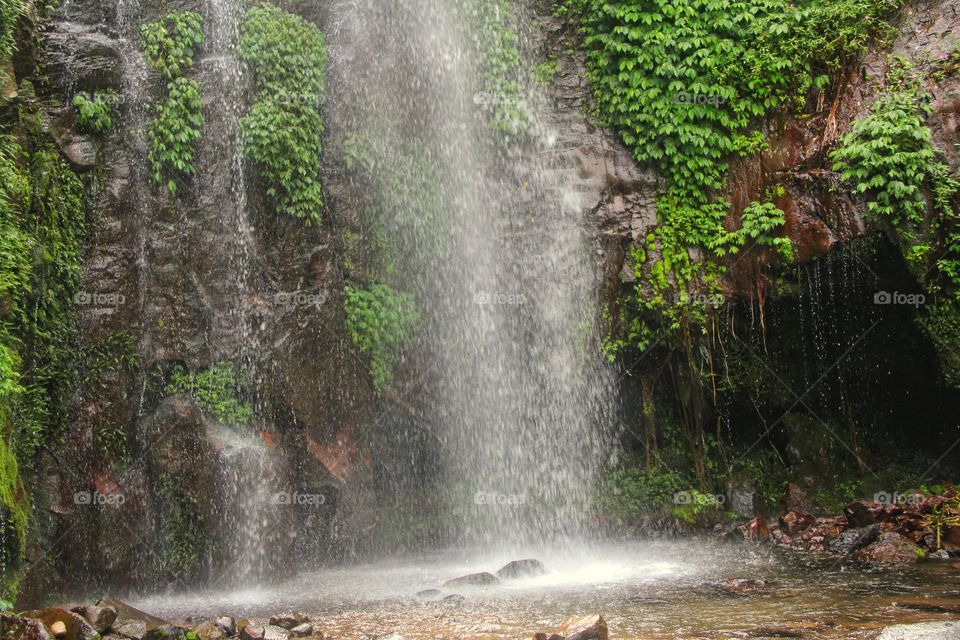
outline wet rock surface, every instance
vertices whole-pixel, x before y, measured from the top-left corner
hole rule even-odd
[[[462,576],[457,578],[452,579],[444,583],[443,587],[461,587],[468,586],[483,587],[496,585],[501,582],[494,574],[487,572],[480,572]]]

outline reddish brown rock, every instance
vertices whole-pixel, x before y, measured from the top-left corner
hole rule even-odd
[[[561,630],[566,640],[608,640],[608,629],[605,620],[599,615],[592,615],[583,617],[572,617],[567,620],[561,626]]]
[[[767,540],[770,536],[770,530],[765,520],[762,516],[758,516],[738,529],[746,539],[755,540]]]
[[[792,536],[807,530],[816,522],[816,518],[806,513],[795,511],[791,511],[779,517],[779,522],[782,530]]]
[[[858,551],[853,556],[859,560],[875,564],[892,565],[913,563],[917,561],[917,546],[914,542],[898,533],[892,532],[885,532],[880,534],[877,541]]]
[[[784,495],[781,499],[781,505],[786,512],[795,511],[801,513],[814,514],[817,510],[816,506],[813,501],[800,486],[793,483],[788,483]]]
[[[39,620],[49,629],[53,630],[55,625],[63,630],[63,634],[54,634],[67,640],[98,640],[100,634],[80,615],[64,609],[53,607],[48,609],[23,612],[22,617]]]

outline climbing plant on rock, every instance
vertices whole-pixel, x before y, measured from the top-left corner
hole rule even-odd
[[[177,192],[177,177],[195,175],[194,146],[203,136],[203,125],[201,85],[195,80],[184,77],[185,73],[192,68],[196,50],[204,42],[203,17],[193,11],[173,11],[157,22],[142,25],[143,49],[148,67],[160,73],[165,82],[165,96],[152,107],[154,114],[148,133],[150,148],[148,159],[156,182],[165,184],[171,195]]]
[[[323,205],[322,188],[319,175],[324,127],[320,112],[325,90],[327,55],[324,37],[315,26],[302,18],[262,2],[247,11],[243,22],[240,45],[240,57],[252,75],[257,98],[250,112],[241,119],[240,130],[245,155],[254,165],[266,185],[266,192],[279,211],[310,223],[320,221]]]
[[[376,392],[380,393],[392,377],[394,367],[399,361],[404,348],[409,344],[420,321],[420,317],[415,300],[411,294],[397,291],[385,284],[376,283],[361,287],[348,286],[345,290],[345,306],[347,325],[352,341],[368,359],[371,378]]]

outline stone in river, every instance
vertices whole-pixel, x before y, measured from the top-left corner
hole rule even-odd
[[[236,633],[236,624],[235,619],[231,616],[219,616],[214,620],[214,624],[224,631],[227,635],[231,636]]]
[[[305,637],[314,635],[314,630],[313,625],[308,622],[306,622],[292,628],[290,631],[290,635],[294,637]]]
[[[498,578],[489,572],[480,572],[459,577],[448,581],[444,583],[444,587],[483,586],[488,586],[497,584],[500,582]]]
[[[895,532],[883,532],[876,541],[853,554],[856,559],[865,562],[882,565],[893,565],[914,563],[918,560],[917,551],[918,547],[913,541]]]
[[[303,623],[309,622],[309,618],[305,614],[297,612],[289,612],[273,616],[269,620],[269,624],[283,628],[288,630]]]
[[[518,578],[539,576],[546,573],[545,567],[539,560],[533,559],[523,559],[509,562],[496,572],[496,576],[500,579],[514,579]]]
[[[583,617],[571,617],[564,622],[561,628],[566,640],[608,640],[608,630],[606,622],[601,615],[591,615]]]
[[[897,625],[885,628],[876,640],[960,640],[960,621],[943,621],[915,624]]]
[[[240,629],[239,636],[241,640],[264,640],[265,634],[264,628],[251,624],[247,624]]]

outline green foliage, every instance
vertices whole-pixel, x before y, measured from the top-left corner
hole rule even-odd
[[[844,138],[842,146],[831,154],[835,170],[840,171],[843,180],[853,182],[855,191],[867,195],[868,211],[876,217],[886,217],[894,223],[922,224],[925,207],[924,185],[930,182],[937,152],[932,143],[932,134],[924,122],[931,112],[929,97],[908,74],[896,78],[872,105],[870,114],[854,122],[851,132]]]
[[[400,360],[404,348],[409,344],[420,321],[420,316],[413,295],[396,291],[384,284],[371,284],[364,288],[345,287],[346,324],[353,342],[369,360],[370,373],[375,391],[379,394],[392,377],[394,367]]]
[[[203,138],[202,128],[204,123],[202,112],[201,86],[197,81],[185,78],[178,78],[167,84],[167,95],[164,101],[153,106],[154,116],[148,132],[151,148],[148,157],[155,179],[159,184],[165,181],[170,194],[175,194],[177,190],[176,180],[165,177],[170,174],[191,176],[196,174],[194,163],[194,144]]]
[[[644,469],[642,461],[636,458],[628,458],[617,466],[607,471],[604,476],[599,497],[599,503],[604,513],[622,523],[630,523],[649,513],[670,511],[674,504],[674,495],[689,485],[689,480],[673,472],[654,469]]]
[[[151,147],[148,158],[156,181],[166,186],[171,195],[177,192],[176,176],[191,176],[195,174],[193,147],[202,137],[203,124],[201,86],[197,81],[182,77],[192,66],[196,48],[204,41],[202,17],[198,13],[174,11],[158,22],[142,25],[144,53],[149,67],[160,72],[166,81],[164,98],[153,106],[153,117],[148,133]]]
[[[344,147],[344,164],[370,185],[363,193],[367,198],[365,206],[369,227],[365,233],[366,245],[372,247],[376,254],[376,277],[386,277],[399,268],[405,274],[412,274],[424,265],[411,261],[411,252],[404,247],[416,246],[418,256],[438,253],[445,237],[441,224],[445,206],[439,171],[425,149],[415,144],[399,145],[394,135],[378,129],[373,135],[351,135],[346,141]]]
[[[552,83],[559,71],[559,63],[555,57],[536,66],[532,70],[532,74],[534,78],[539,84],[548,85]]]
[[[148,67],[161,73],[166,80],[172,80],[182,76],[192,67],[196,50],[204,41],[203,18],[199,13],[188,11],[172,11],[159,21],[142,25],[143,49]]]
[[[205,531],[205,519],[187,493],[180,488],[174,478],[164,474],[159,479],[157,491],[161,507],[159,536],[160,540],[156,547],[155,559],[158,569],[167,573],[180,580],[188,581],[196,577],[210,553],[215,549],[215,545]]]
[[[324,126],[319,112],[325,93],[327,55],[324,37],[315,26],[302,18],[262,2],[248,10],[243,21],[240,45],[240,57],[253,75],[257,99],[249,114],[241,119],[240,127],[244,153],[255,165],[267,185],[267,194],[275,201],[277,210],[310,223],[319,221],[323,203],[319,174]]]
[[[0,61],[8,60],[11,55],[15,50],[16,44],[13,31],[20,19],[25,14],[27,4],[23,0],[0,0]],[[0,71],[0,80],[3,75]]]
[[[77,110],[78,120],[82,128],[90,132],[99,133],[111,129],[113,125],[113,106],[117,100],[117,93],[110,90],[105,92],[95,92],[92,96],[86,92],[81,92],[74,97],[72,103]]]
[[[248,424],[254,416],[252,407],[240,399],[240,386],[233,362],[226,361],[217,363],[205,370],[191,373],[180,367],[175,370],[166,389],[167,394],[185,393],[191,395],[203,409],[211,414],[222,424],[234,427]]]
[[[634,248],[633,257],[640,284],[625,308],[653,320],[628,315],[626,336],[608,340],[608,353],[631,343],[643,348],[664,330],[671,332],[700,324],[709,312],[708,305],[689,301],[691,293],[713,297],[719,276],[725,271],[719,260],[740,250],[749,241],[776,249],[785,260],[793,258],[790,240],[772,235],[782,224],[782,214],[771,203],[755,203],[746,210],[739,232],[725,228],[730,206],[715,195],[725,187],[729,157],[753,155],[764,147],[763,134],[749,129],[773,111],[805,105],[809,91],[827,86],[830,76],[864,51],[870,40],[888,33],[887,21],[901,0],[807,0],[793,3],[781,0],[566,0],[557,12],[578,23],[599,119],[616,130],[639,162],[654,166],[667,181],[667,190],[657,203],[658,227]]]
[[[777,231],[781,229],[785,222],[785,214],[771,202],[760,203],[754,201],[743,212],[741,217],[742,225],[739,233],[742,244],[751,240],[758,246],[774,248],[786,262],[792,262],[794,257],[793,245],[790,238],[772,235]]]
[[[521,59],[519,48],[519,35],[515,26],[515,18],[510,8],[509,0],[478,0],[474,5],[474,32],[480,54],[480,77],[483,100],[478,100],[488,113],[491,125],[502,141],[523,139],[530,115],[524,97],[523,86],[520,79]]]

